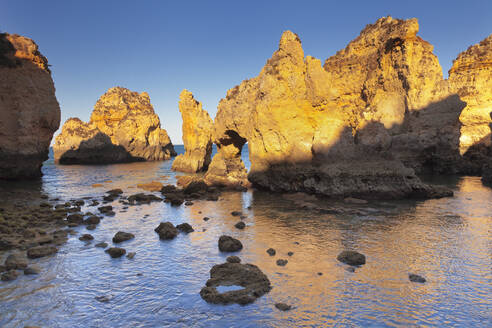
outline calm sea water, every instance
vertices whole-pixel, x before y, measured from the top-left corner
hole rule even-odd
[[[490,327],[492,308],[492,189],[485,187],[477,177],[436,177],[437,181],[453,188],[456,192],[453,198],[415,202],[404,201],[374,202],[364,205],[348,205],[360,210],[358,215],[341,215],[319,214],[300,209],[280,195],[257,191],[224,193],[218,202],[198,201],[192,206],[172,207],[165,203],[129,207],[126,212],[122,212],[122,205],[115,201],[116,216],[104,218],[95,231],[85,231],[84,227],[76,228],[79,233],[92,233],[96,240],[87,245],[73,235],[55,256],[37,260],[43,272],[37,276],[21,276],[13,282],[0,282],[0,327],[22,327],[27,324],[48,327],[312,327],[316,326],[367,327]],[[107,189],[122,188],[126,195],[139,192],[135,184],[154,180],[174,184],[176,174],[170,170],[171,161],[100,166],[57,166],[50,158],[43,168],[44,176],[41,183],[0,183],[0,202],[29,202],[37,199],[41,192],[66,200],[88,196],[102,196]],[[271,279],[273,290],[250,305],[211,305],[201,299],[199,292],[208,278],[211,266],[225,261],[226,254],[218,253],[217,240],[222,233],[234,236],[243,241],[244,249],[238,254],[244,262],[257,264]],[[100,241],[111,243],[111,237],[119,230],[134,233],[136,237],[121,246],[136,254],[134,259],[112,259],[94,244]],[[188,235],[181,234],[173,241],[161,241],[153,230],[162,220],[177,223],[189,222],[196,230]],[[346,248],[355,248],[367,256],[367,264],[352,273],[336,260],[337,253]],[[233,228],[237,220],[230,212],[242,210],[248,227],[241,231]],[[424,284],[410,283],[407,276],[409,272],[424,275],[428,282]],[[275,302],[284,302],[295,306],[291,311],[281,312],[274,308]],[[278,267],[275,262],[279,257],[290,260],[285,267]],[[94,298],[103,295],[110,297],[109,303],[100,303]],[[270,247],[277,249],[277,257],[270,257],[265,251]],[[104,184],[102,188],[90,187],[96,183]],[[289,251],[295,252],[292,257],[286,256]]]

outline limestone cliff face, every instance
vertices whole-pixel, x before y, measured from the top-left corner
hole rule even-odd
[[[172,169],[178,171],[192,173],[206,171],[211,161],[213,122],[207,111],[204,110],[201,103],[195,100],[191,92],[183,90],[180,95],[179,108],[183,122],[182,128],[183,132],[183,141],[185,149],[185,154],[177,156],[173,162]]]
[[[96,103],[89,123],[85,123],[77,119],[70,118],[64,125],[61,132],[56,138],[54,146],[55,161],[64,164],[86,164],[111,163],[150,160],[164,160],[176,155],[172,144],[165,130],[161,128],[159,117],[155,113],[147,93],[137,93],[121,87],[116,87],[108,90]]]
[[[281,191],[305,191],[335,196],[353,196],[394,198],[430,195],[433,191],[416,177],[413,169],[404,166],[401,159],[418,167],[437,154],[441,144],[449,145],[449,138],[455,138],[455,145],[446,150],[443,156],[453,157],[458,147],[458,133],[453,131],[452,137],[442,129],[458,129],[458,114],[464,104],[455,96],[450,95],[439,65],[430,45],[416,36],[418,25],[416,20],[403,21],[385,17],[367,28],[345,49],[327,60],[323,68],[320,61],[309,56],[305,58],[299,36],[289,31],[285,32],[280,40],[279,47],[257,77],[245,81],[229,91],[219,104],[215,124],[214,139],[218,147],[218,153],[213,159],[206,177],[208,183],[218,182],[233,171],[238,173],[230,183],[246,184],[244,165],[239,165],[241,148],[247,141],[252,165],[248,178],[256,186]]]
[[[33,40],[19,35],[3,33],[0,37],[0,179],[34,178],[41,176],[41,165],[48,157],[49,146],[54,132],[58,129],[60,122],[60,109],[55,94],[55,89],[47,59],[39,52],[37,44]]]
[[[462,53],[454,60],[453,65],[449,72],[449,82],[456,93],[465,101],[467,105],[460,115],[461,128],[460,145],[460,153],[467,162],[467,173],[479,173],[486,158],[491,156],[490,145],[491,147],[491,127],[492,121],[491,117],[492,107],[492,35],[490,35],[478,44],[472,46]]]

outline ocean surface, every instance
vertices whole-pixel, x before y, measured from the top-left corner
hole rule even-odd
[[[432,177],[433,181],[454,188],[455,197],[424,201],[373,201],[363,205],[334,204],[341,207],[355,209],[357,214],[321,214],[301,209],[281,195],[258,191],[224,193],[218,201],[197,201],[191,206],[172,207],[163,202],[131,207],[126,210],[115,200],[116,216],[104,218],[94,231],[87,231],[82,227],[74,228],[78,233],[91,233],[96,239],[88,244],[71,235],[56,255],[35,261],[43,269],[38,276],[22,276],[11,282],[0,282],[0,327],[23,327],[27,325],[46,327],[394,327],[490,327],[492,323],[492,189],[484,187],[478,177]],[[42,182],[0,183],[0,202],[37,202],[42,192],[61,201],[91,196],[101,198],[108,189],[122,188],[127,196],[141,191],[135,185],[153,180],[168,184],[174,183],[177,173],[170,171],[172,161],[95,166],[55,166],[52,157],[43,166]],[[246,263],[256,264],[270,279],[274,289],[248,306],[207,304],[199,295],[213,265],[223,263],[228,255],[218,252],[217,240],[224,233],[242,240],[244,249],[236,254]],[[111,245],[111,237],[120,230],[135,234],[135,238],[121,245],[129,252],[136,252],[135,258],[111,259],[102,249],[94,247],[95,243],[105,241]],[[191,223],[195,232],[162,242],[153,229],[162,221]],[[352,272],[335,258],[346,248],[357,250],[366,255],[368,263]],[[231,215],[231,211],[242,211],[246,217],[244,231],[233,226],[239,220]],[[408,273],[417,273],[428,279],[425,284],[411,283],[408,278]],[[278,302],[290,304],[295,308],[286,312],[278,311],[273,304]],[[285,267],[276,266],[276,259],[289,259]],[[271,246],[278,251],[274,258],[265,252]],[[111,299],[106,304],[95,300],[100,295]],[[333,205],[334,201],[318,201],[319,205]],[[95,211],[95,207],[83,207],[84,212]],[[246,147],[243,156],[248,167]],[[183,153],[183,147],[177,145],[177,151]],[[0,254],[2,262],[7,254]],[[95,189],[94,184],[104,185]]]

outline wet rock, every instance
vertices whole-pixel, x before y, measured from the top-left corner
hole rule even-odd
[[[129,252],[126,257],[129,259],[133,259],[135,257],[136,253],[137,252]]]
[[[31,259],[44,257],[47,256],[57,253],[57,248],[53,246],[46,245],[44,246],[39,246],[31,248],[27,250],[27,257]]]
[[[112,240],[114,243],[118,243],[132,239],[135,237],[133,234],[121,231],[118,231],[114,236]]]
[[[113,208],[111,205],[106,205],[108,206],[104,206],[98,207],[99,212],[100,212],[104,214],[106,214],[112,212]]]
[[[71,214],[67,216],[67,222],[72,224],[76,224],[78,225],[82,223],[84,221],[83,216],[82,214]]]
[[[234,216],[241,216],[242,214],[242,212],[238,211],[235,211],[231,212],[231,215]]]
[[[177,191],[178,190],[176,186],[172,185],[165,185],[160,189],[162,190],[160,190],[162,194],[171,193],[173,193]]]
[[[210,272],[210,278],[200,292],[201,297],[207,302],[217,304],[224,304],[237,303],[243,305],[251,303],[271,290],[270,282],[267,276],[255,265],[251,264],[229,263],[222,264],[213,266]],[[216,288],[220,286],[241,286],[243,289],[219,293]]]
[[[100,223],[100,217],[93,215],[91,216],[90,216],[86,219],[85,219],[83,223],[86,225],[96,225]]]
[[[290,251],[286,254],[289,256],[291,256],[295,253],[291,251]]]
[[[79,236],[79,240],[84,241],[90,241],[94,239],[94,237],[92,235],[88,234],[83,234],[80,238]]]
[[[18,270],[26,268],[28,264],[27,260],[25,257],[18,254],[12,254],[7,257],[7,258],[4,263],[6,270]]]
[[[93,224],[89,224],[91,225],[87,225],[86,228],[88,230],[95,230],[97,226]]]
[[[109,302],[111,298],[109,296],[103,295],[101,296],[96,296],[95,298],[98,302],[105,303]]]
[[[247,225],[243,222],[241,221],[235,224],[235,226],[236,228],[241,230],[245,228],[246,226]]]
[[[131,204],[150,204],[151,202],[158,201],[162,201],[162,199],[152,194],[137,193],[128,197],[128,202]]]
[[[415,274],[412,274],[412,273],[408,275],[410,281],[412,282],[425,283],[426,281],[427,280],[423,277],[419,275]]]
[[[186,201],[185,204],[186,206],[190,206],[194,204],[192,201]]]
[[[288,260],[284,259],[278,259],[276,262],[277,265],[280,266],[285,266],[288,262]]]
[[[95,244],[95,247],[101,248],[105,248],[109,245],[108,244],[104,242],[100,242],[100,243]]]
[[[270,248],[266,251],[270,256],[274,256],[276,254],[276,250],[272,248]]]
[[[123,190],[119,188],[115,189],[113,189],[106,192],[108,194],[114,196],[118,196],[122,194],[123,194]]]
[[[170,222],[163,222],[159,224],[159,225],[154,231],[158,233],[160,239],[169,240],[167,239],[172,239],[176,237],[178,233],[178,231],[174,225]]]
[[[76,206],[80,206],[79,207],[84,205],[85,203],[85,201],[83,200],[77,200],[72,203]]]
[[[16,279],[19,275],[19,273],[17,271],[13,270],[9,270],[1,275],[1,280],[4,281],[11,281]]]
[[[118,258],[126,254],[126,250],[122,248],[114,247],[108,248],[105,252],[109,254],[112,258]]]
[[[238,240],[232,237],[225,235],[224,235],[219,238],[218,245],[220,251],[223,252],[233,252],[240,251],[243,247],[242,243]]]
[[[324,274],[321,272],[316,273],[319,275],[317,276],[322,276]]]
[[[171,203],[172,206],[180,206],[185,200],[184,194],[180,193],[174,193],[170,194],[165,194],[165,202],[167,202]]]
[[[39,267],[35,266],[30,266],[32,267],[28,267],[24,269],[24,275],[34,275],[39,274],[40,271]]]
[[[278,310],[285,311],[287,311],[291,309],[292,308],[291,306],[286,304],[287,303],[276,303],[275,306]]]
[[[368,202],[366,200],[354,198],[352,197],[348,197],[344,199],[345,204],[346,203],[355,204],[367,204]]]
[[[229,263],[240,263],[241,261],[241,259],[237,256],[228,256],[226,260]]]
[[[205,217],[204,216],[203,221],[207,221],[211,219],[209,217]]]
[[[190,224],[186,223],[183,223],[176,226],[176,228],[180,231],[185,233],[189,233],[194,231],[194,230]]]
[[[354,266],[358,266],[362,265],[366,263],[366,259],[364,255],[355,251],[346,250],[342,252],[337,256],[337,260],[346,264]]]
[[[202,180],[193,180],[187,184],[183,189],[183,192],[186,194],[202,193],[206,193],[208,190],[208,185]]]

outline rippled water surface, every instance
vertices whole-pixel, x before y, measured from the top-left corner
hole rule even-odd
[[[28,325],[51,327],[308,327],[316,326],[409,327],[491,327],[492,299],[492,242],[490,236],[492,225],[492,190],[482,185],[479,177],[452,178],[437,179],[455,190],[454,198],[416,202],[373,202],[363,205],[334,204],[354,210],[356,214],[321,214],[300,209],[291,201],[280,195],[257,191],[223,193],[219,201],[197,201],[191,206],[172,207],[163,202],[131,207],[126,210],[115,200],[116,216],[104,218],[94,231],[85,231],[84,227],[74,228],[80,233],[92,233],[96,239],[87,245],[73,235],[56,255],[36,260],[43,271],[37,276],[21,276],[13,282],[0,282],[0,327],[21,327]],[[65,200],[90,196],[99,198],[109,189],[122,188],[127,196],[140,191],[135,184],[155,180],[165,183],[175,183],[175,174],[170,170],[171,162],[141,163],[101,166],[56,166],[50,159],[43,168],[44,176],[41,183],[1,183],[0,202],[32,202],[42,193]],[[243,241],[244,249],[237,254],[244,262],[257,264],[272,282],[272,291],[249,305],[211,305],[201,299],[199,292],[209,277],[209,270],[214,264],[223,263],[228,254],[219,253],[216,242],[222,233],[234,236]],[[135,258],[112,259],[94,244],[100,241],[111,243],[111,237],[119,230],[134,233],[136,238],[121,244],[129,252],[136,252]],[[168,241],[160,241],[154,229],[162,220],[177,223],[189,222],[196,231]],[[348,248],[357,250],[366,255],[368,263],[352,273],[336,260],[337,253]],[[231,211],[242,211],[247,217],[244,231],[233,228],[238,218],[231,215]],[[408,273],[419,273],[428,280],[425,284],[410,283]],[[291,311],[282,312],[273,307],[279,301],[295,306]],[[271,246],[278,251],[274,258],[265,252]],[[109,303],[97,302],[96,296],[108,296]],[[275,260],[288,259],[286,267],[277,266]],[[332,201],[318,201],[318,206],[334,205]],[[103,187],[90,187],[99,182]],[[212,219],[203,222],[205,215]],[[8,254],[0,254],[0,260]]]

